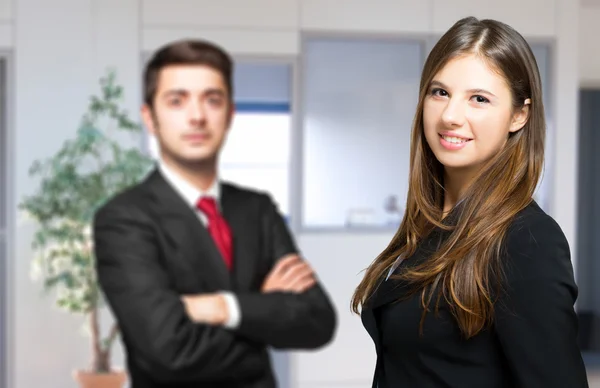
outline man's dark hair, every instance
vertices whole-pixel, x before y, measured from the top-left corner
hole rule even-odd
[[[178,65],[201,65],[209,67],[221,73],[230,99],[233,99],[232,72],[233,74],[233,61],[230,55],[222,48],[213,43],[202,40],[181,40],[173,42],[162,47],[155,53],[146,65],[144,73],[143,85],[144,101],[148,106],[152,108],[157,88],[159,76],[162,69],[169,66]]]

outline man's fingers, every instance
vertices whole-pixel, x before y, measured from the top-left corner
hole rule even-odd
[[[311,287],[316,283],[316,279],[312,276],[308,276],[301,279],[296,282],[293,286],[292,291],[293,291],[297,293],[301,293],[305,291]]]
[[[314,272],[311,267],[304,263],[305,264],[296,266],[287,273],[286,276],[281,279],[281,283],[284,288],[289,291],[300,292],[307,288],[315,282]]]
[[[272,272],[275,273],[285,273],[289,268],[289,267],[293,265],[300,260],[300,256],[296,254],[287,254],[289,255],[285,255],[282,259],[277,262]]]
[[[316,283],[314,272],[310,265],[297,254],[288,254],[281,258],[269,274],[267,280],[263,286],[263,292],[275,291],[292,292],[301,293]]]
[[[305,276],[312,276],[313,272],[312,268],[306,263],[299,263],[288,270],[282,277],[281,281],[285,283],[292,283],[301,278]]]

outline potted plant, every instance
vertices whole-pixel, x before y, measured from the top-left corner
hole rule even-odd
[[[118,335],[116,322],[104,336],[101,331],[99,316],[104,303],[96,278],[91,225],[95,211],[116,193],[135,183],[148,173],[154,161],[137,147],[123,146],[123,134],[128,134],[140,139],[142,127],[128,117],[128,113],[119,107],[124,89],[115,83],[115,72],[111,71],[100,79],[101,93],[91,97],[88,108],[74,137],[66,141],[52,157],[34,162],[29,171],[30,176],[40,179],[37,192],[24,198],[18,206],[37,222],[39,227],[33,236],[32,247],[35,253],[34,268],[41,278],[45,290],[54,292],[57,306],[63,310],[86,317],[91,340],[91,367],[74,371],[74,377],[82,387],[121,388],[127,379],[125,371],[116,369],[111,364],[111,348]]]

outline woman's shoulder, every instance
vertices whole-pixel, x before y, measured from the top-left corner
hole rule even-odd
[[[548,214],[539,206],[537,202],[532,201],[529,205],[516,214],[508,230],[508,235],[511,241],[528,244],[536,242],[529,237],[538,237],[551,236],[563,240],[566,244],[566,238],[561,228],[554,218]],[[528,238],[524,239],[524,232],[527,232]]]
[[[503,260],[509,281],[545,279],[568,276],[572,280],[573,274],[569,244],[559,224],[534,201],[516,215],[507,232],[505,248],[505,254]]]

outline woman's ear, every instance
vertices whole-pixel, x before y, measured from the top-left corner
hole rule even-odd
[[[531,102],[529,98],[524,101],[523,106],[514,113],[510,129],[509,132],[516,132],[524,127],[528,120],[529,116],[529,109]]]

